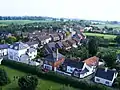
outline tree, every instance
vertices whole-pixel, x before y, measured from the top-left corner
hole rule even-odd
[[[7,75],[7,74],[4,69],[0,69],[0,86],[3,86],[9,83],[10,81],[10,80]]]
[[[118,35],[115,39],[115,40],[119,45],[120,43],[120,35]]]
[[[38,82],[38,78],[36,76],[30,75],[25,75],[27,76],[22,76],[20,79],[19,77],[18,84],[21,90],[35,90],[35,89],[37,86]]]
[[[89,54],[93,56],[97,54],[98,48],[98,43],[97,38],[93,37],[95,38],[91,38],[88,43],[88,48]]]
[[[6,41],[7,43],[11,44],[15,42],[17,39],[15,38],[17,37],[11,36],[7,38]]]
[[[117,77],[115,83],[114,82],[114,87],[120,88],[120,77]]]
[[[101,57],[105,62],[108,68],[109,66],[111,68],[115,66],[116,58],[116,52],[111,50],[106,50],[108,51],[104,51],[101,53]]]

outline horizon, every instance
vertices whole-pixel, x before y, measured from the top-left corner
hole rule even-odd
[[[109,21],[120,21],[120,15],[119,10],[120,6],[119,5],[120,1],[118,0],[83,0],[50,0],[52,1],[44,0],[13,0],[7,1],[9,0],[3,0],[5,1],[1,1],[0,9],[1,13],[0,16],[38,16],[58,18],[71,18],[86,20],[92,20]]]

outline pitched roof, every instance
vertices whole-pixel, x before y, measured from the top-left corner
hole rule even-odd
[[[61,41],[57,41],[59,42],[56,42],[55,46],[57,47],[55,48],[62,48],[63,46],[62,42]]]
[[[82,69],[84,65],[84,62],[78,61],[80,62],[69,59],[65,59],[64,63],[62,64],[73,67],[80,69]]]
[[[29,47],[28,45],[21,42],[17,42],[15,43],[9,47],[9,48],[17,50],[20,50],[25,49]]]
[[[52,50],[54,47],[55,49],[55,42],[51,42],[46,45]]]
[[[117,72],[109,69],[105,71],[105,69],[103,68],[98,68],[95,74],[96,77],[98,77],[112,81],[114,74],[115,73]]]
[[[72,39],[66,41],[70,44],[72,44],[76,43],[76,41]]]
[[[54,38],[55,37],[59,37],[58,33],[53,33],[55,34],[50,34],[50,36]]]
[[[55,52],[51,53],[53,54],[48,55],[48,56],[44,59],[48,61],[55,62],[57,60],[57,56]],[[65,57],[65,56],[59,53],[58,54],[58,60]]]
[[[56,49],[55,46],[55,42],[49,42],[51,43],[47,43],[44,47],[45,47],[45,54],[49,54],[54,53],[52,52]]]
[[[8,44],[0,44],[0,49],[6,49],[10,46]]]
[[[71,47],[66,41],[62,41],[63,46],[66,47]]]
[[[81,74],[83,74],[90,71],[86,68],[79,73]]]
[[[36,51],[37,50],[33,48],[29,48],[28,51],[29,52],[31,53]]]
[[[50,38],[50,36],[48,35],[45,35],[41,36],[37,36],[37,37],[40,41],[45,40]]]
[[[99,58],[95,56],[91,57],[83,61],[84,62],[88,65],[91,66],[96,66],[98,63]]]
[[[29,41],[24,43],[27,44],[30,46],[35,44],[39,44],[38,43],[37,41]]]

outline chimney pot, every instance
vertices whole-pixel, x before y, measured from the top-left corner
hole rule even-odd
[[[108,68],[107,66],[105,69],[105,72],[107,72]]]

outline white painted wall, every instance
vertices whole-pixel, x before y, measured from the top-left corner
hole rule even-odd
[[[84,74],[80,74],[80,78],[83,78],[87,76],[92,74],[93,72],[90,71]]]
[[[30,56],[30,59],[34,59],[37,55],[37,50],[34,51],[36,52],[32,52],[30,53],[29,51],[28,55]]]
[[[0,65],[1,63],[3,59],[4,58],[0,58]]]
[[[7,53],[8,49],[4,49],[3,53],[4,51],[4,55],[5,55],[9,54]]]
[[[112,86],[113,82],[114,81],[111,81],[98,77],[95,76],[94,81],[97,83],[101,83],[108,86]],[[110,83],[108,84],[106,84],[106,81]],[[100,81],[97,81],[98,78]]]
[[[4,56],[8,54],[7,53],[8,49],[1,49],[0,52],[0,54]]]
[[[52,66],[47,64],[43,64],[43,68],[47,69],[52,70]],[[47,67],[49,68],[46,68]]]
[[[73,67],[67,66],[67,71],[65,72],[72,73],[73,73],[73,72],[75,69],[75,67]]]
[[[31,46],[35,47],[33,48],[38,48],[38,44],[35,44]]]
[[[8,59],[12,60],[19,61],[20,56],[26,53],[27,49],[28,48],[20,50],[16,50],[9,48],[8,49]],[[12,57],[12,58],[11,59],[11,57]]]

